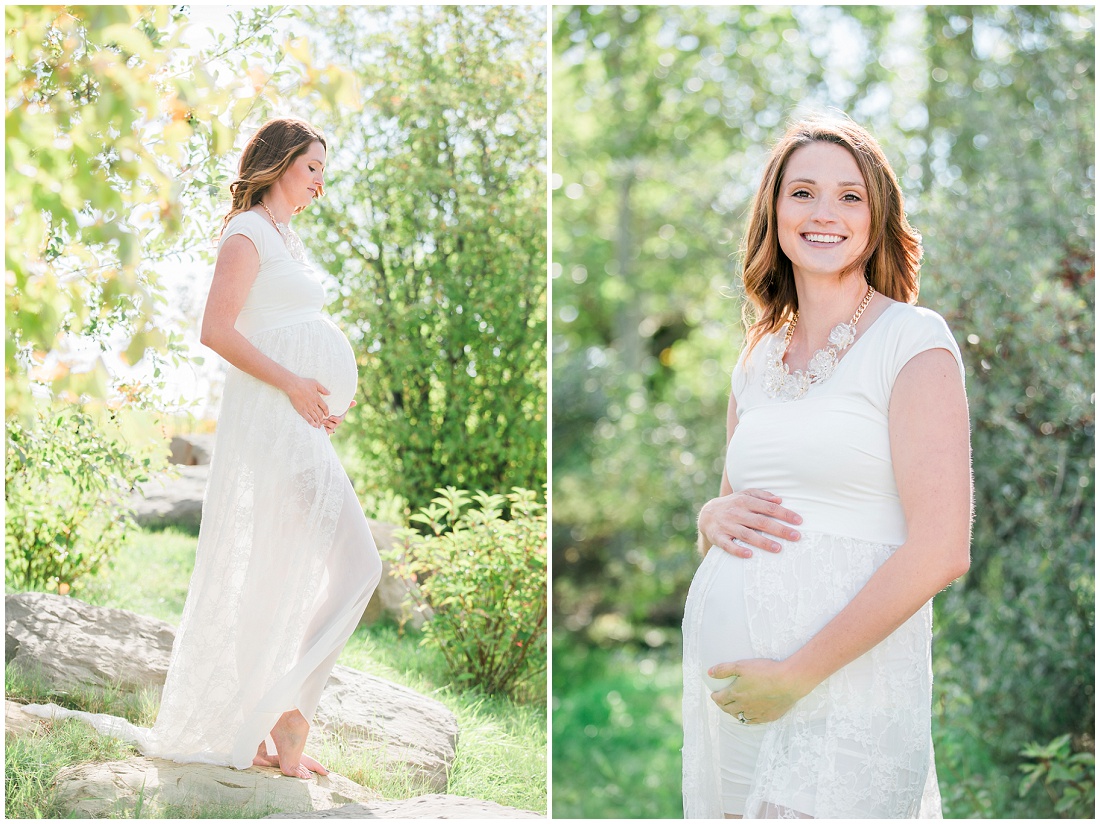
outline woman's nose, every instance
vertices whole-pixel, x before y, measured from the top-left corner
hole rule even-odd
[[[815,222],[828,223],[835,221],[834,205],[826,198],[819,198],[815,200],[812,218]]]

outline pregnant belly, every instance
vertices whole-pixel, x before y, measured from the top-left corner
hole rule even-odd
[[[704,585],[700,592],[701,627],[699,641],[700,660],[704,671],[702,675],[713,691],[728,685],[730,679],[715,679],[708,676],[705,671],[716,664],[758,657],[754,651],[749,632],[745,595],[746,560],[732,556],[716,546],[710,550],[697,571],[696,576]]]
[[[331,415],[340,416],[347,412],[357,388],[357,367],[354,352],[345,335],[330,321],[324,319],[325,331],[321,336],[318,356],[312,376],[331,393],[324,398]]]

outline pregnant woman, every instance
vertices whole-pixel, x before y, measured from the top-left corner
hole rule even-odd
[[[969,427],[960,352],[941,316],[916,306],[920,241],[905,219],[897,180],[875,139],[851,121],[810,121],[793,125],[773,150],[753,205],[744,251],[743,282],[756,316],[733,376],[728,412],[728,448],[720,495],[703,506],[698,523],[704,556],[688,594],[684,622],[684,805],[686,817],[831,818],[936,816],[940,811],[931,740],[931,597],[968,569],[971,502]]]
[[[358,370],[349,342],[324,313],[325,293],[317,272],[306,262],[301,241],[288,226],[290,218],[322,194],[327,143],[321,133],[303,121],[282,118],[266,122],[246,144],[232,191],[232,208],[224,224],[200,339],[229,362],[193,573],[154,728],[144,730],[112,716],[73,713],[52,706],[30,710],[42,715],[83,718],[105,733],[135,742],[145,754],[182,762],[201,762],[243,768],[253,765],[278,766],[285,775],[306,778],[328,770],[303,752],[311,718],[336,659],[358,622],[381,576],[381,563],[364,514],[328,438],[353,402]]]

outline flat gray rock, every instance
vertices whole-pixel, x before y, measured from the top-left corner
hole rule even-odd
[[[200,811],[228,814],[244,812],[256,814],[275,810],[296,817],[302,814],[373,801],[378,795],[335,773],[306,780],[283,776],[277,769],[253,767],[242,771],[205,764],[183,764],[157,759],[136,758],[128,760],[75,766],[61,770],[56,781],[62,806],[79,817],[102,817],[121,814],[128,817],[149,817],[149,813],[169,807],[172,817],[193,817]]]
[[[55,690],[68,691],[84,686],[120,688],[126,691],[136,691],[146,687],[164,685],[175,629],[166,622],[127,611],[94,606],[66,596],[32,592],[7,595],[5,599],[5,619],[6,627],[5,660],[7,666],[13,666],[40,677]]]
[[[366,759],[374,761],[388,771],[400,768],[416,786],[438,792],[446,789],[450,769],[455,759],[458,734],[457,720],[446,706],[413,690],[338,664],[333,671],[323,693],[312,723],[311,738],[320,746],[325,738],[335,737],[361,751]]]
[[[292,813],[268,815],[273,819],[287,818],[318,819],[324,818],[393,819],[492,819],[545,818],[543,814],[502,805],[492,802],[451,795],[435,794],[416,797],[400,801],[385,801],[352,804],[327,810],[296,815]]]
[[[73,598],[45,593],[23,593],[6,596],[6,662],[38,676],[49,686],[64,693],[82,687],[121,687],[124,691],[163,686],[175,633],[171,624],[123,610],[93,606]],[[444,705],[413,690],[338,664],[324,689],[312,723],[311,746],[319,749],[326,739],[338,738],[341,746],[356,749],[368,763],[386,773],[405,776],[427,791],[443,791],[455,758],[458,727],[456,718]]]

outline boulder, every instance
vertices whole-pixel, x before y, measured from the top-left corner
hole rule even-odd
[[[277,769],[253,767],[243,771],[205,764],[180,764],[169,761],[139,757],[122,761],[80,765],[63,769],[56,778],[59,800],[70,816],[90,818],[122,815],[126,817],[149,817],[150,812],[172,807],[171,817],[193,817],[198,812],[245,813],[283,812],[295,817],[300,814],[373,801],[378,795],[335,773],[306,780],[284,776]]]
[[[452,795],[434,794],[396,801],[384,801],[351,804],[326,810],[298,814],[283,813],[266,816],[273,819],[288,818],[310,819],[331,818],[361,818],[440,819],[495,819],[546,818],[544,814],[502,805],[493,802]]]
[[[143,526],[149,527],[178,526],[197,532],[201,521],[202,504],[205,492],[209,470],[209,465],[176,466],[171,473],[160,473],[139,486],[139,490],[131,497],[130,502],[136,521]]]
[[[56,691],[65,692],[87,686],[135,691],[164,683],[175,630],[169,623],[127,611],[94,606],[66,596],[33,592],[7,595],[5,599],[6,642],[5,659],[7,666],[19,668],[43,681]]]
[[[169,459],[172,464],[191,466],[209,464],[213,449],[215,436],[211,434],[192,433],[187,435],[178,435],[171,438],[170,445],[170,454]]]
[[[315,713],[310,738],[320,747],[326,738],[338,738],[343,746],[350,746],[363,753],[364,757],[390,771],[399,766],[413,786],[437,792],[446,790],[449,770],[455,759],[458,733],[457,720],[447,707],[410,689],[338,664],[330,676]]]
[[[73,598],[43,593],[20,593],[6,596],[6,662],[40,678],[48,687],[62,692],[84,687],[119,687],[127,691],[164,684],[175,631],[171,624],[123,610],[93,606]],[[342,746],[356,747],[382,771],[406,775],[429,790],[445,790],[449,771],[454,761],[458,727],[454,715],[441,703],[401,686],[338,664],[327,683],[313,720],[311,735],[315,745],[338,736]]]

